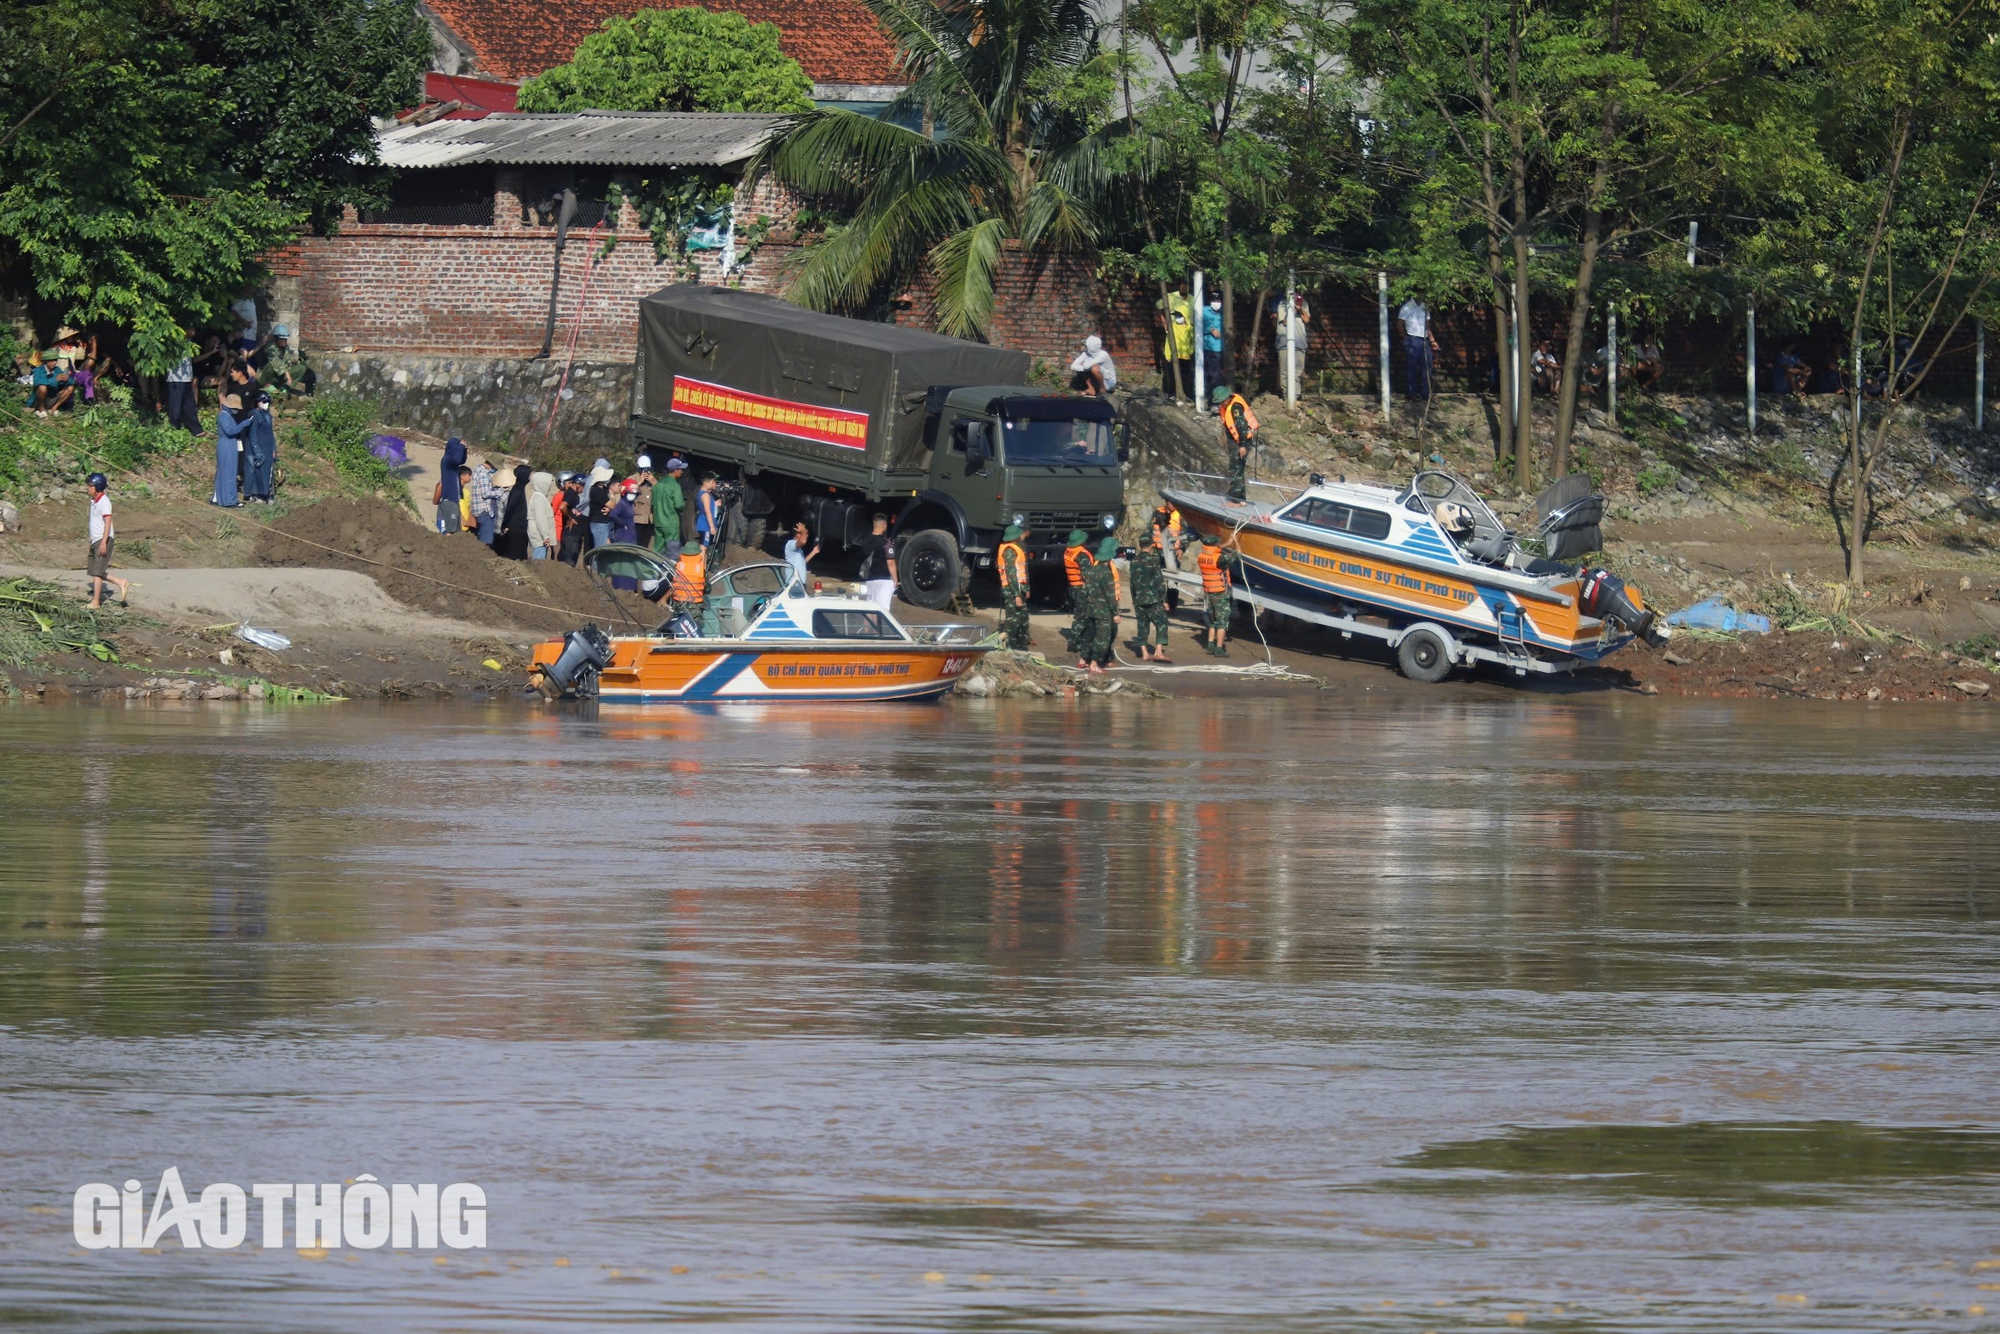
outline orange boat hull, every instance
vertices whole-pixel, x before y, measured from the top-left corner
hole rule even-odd
[[[600,676],[599,698],[608,703],[798,702],[918,700],[935,698],[947,692],[985,655],[986,648],[901,642],[866,645],[807,641],[695,640],[613,638],[611,663]],[[533,663],[552,664],[563,650],[561,639],[536,645]]]

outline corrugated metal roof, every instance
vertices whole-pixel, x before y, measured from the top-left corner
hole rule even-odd
[[[397,127],[378,136],[381,163],[397,168],[430,168],[475,164],[614,166],[721,166],[750,158],[785,116],[768,114],[585,111],[580,113],[500,113],[477,120],[439,120],[426,125]]]

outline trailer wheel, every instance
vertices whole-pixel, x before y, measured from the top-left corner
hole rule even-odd
[[[1451,671],[1452,663],[1445,645],[1436,634],[1428,630],[1418,629],[1407,634],[1400,642],[1397,656],[1399,669],[1407,678],[1424,683],[1435,683],[1444,679]]]
[[[899,581],[903,598],[911,604],[930,610],[945,610],[969,582],[969,568],[965,565],[953,536],[940,530],[928,529],[916,533],[898,545],[897,557]]]

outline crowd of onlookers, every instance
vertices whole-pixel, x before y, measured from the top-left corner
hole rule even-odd
[[[199,348],[161,376],[137,372],[131,361],[94,333],[88,335],[67,326],[59,329],[52,344],[16,355],[14,372],[26,407],[40,417],[86,409],[102,400],[107,383],[129,391],[131,404],[197,436],[203,432],[198,406],[206,400],[219,406],[234,392],[241,397],[247,383],[255,392],[276,396],[312,394],[318,377],[306,357],[293,346],[287,324],[261,322],[254,297],[245,295],[229,308],[236,327],[232,333],[210,332],[196,336]]]
[[[487,457],[474,462],[463,439],[447,440],[432,498],[436,531],[441,535],[468,533],[503,557],[519,560],[554,559],[577,565],[586,551],[615,543],[646,547],[672,562],[688,547],[710,552],[725,539],[727,504],[717,477],[711,472],[695,480],[685,460],[670,456],[656,469],[651,454],[638,455],[635,469],[622,479],[603,457],[586,472],[550,472],[517,463],[506,473]]]

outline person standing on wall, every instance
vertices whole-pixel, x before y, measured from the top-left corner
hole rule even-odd
[[[1429,326],[1430,316],[1424,304],[1413,293],[1398,310],[1398,318],[1402,325],[1408,392],[1412,400],[1427,401],[1432,395],[1432,375],[1434,340]]]
[[[887,533],[889,520],[885,514],[877,513],[872,518],[870,535],[859,544],[863,554],[859,572],[867,599],[886,612],[891,609],[897,575],[895,548]]]
[[[1009,650],[1024,651],[1032,647],[1028,597],[1029,582],[1026,551],[1023,543],[1030,530],[1017,522],[1007,528],[997,552],[997,563],[1002,595],[1002,627]]]
[[[1193,357],[1195,353],[1194,312],[1188,295],[1186,281],[1181,281],[1156,307],[1160,312],[1164,332],[1165,380],[1169,393],[1193,401]]]
[[[1303,381],[1308,331],[1311,315],[1304,296],[1295,294],[1289,305],[1283,296],[1279,297],[1274,308],[1274,337],[1276,345],[1280,393],[1284,391],[1288,383],[1287,376],[1295,373],[1301,386]]]
[[[1218,294],[1209,298],[1206,306],[1200,314],[1201,328],[1201,351],[1203,360],[1205,384],[1218,387],[1223,381],[1221,362],[1223,345],[1222,301]]]

